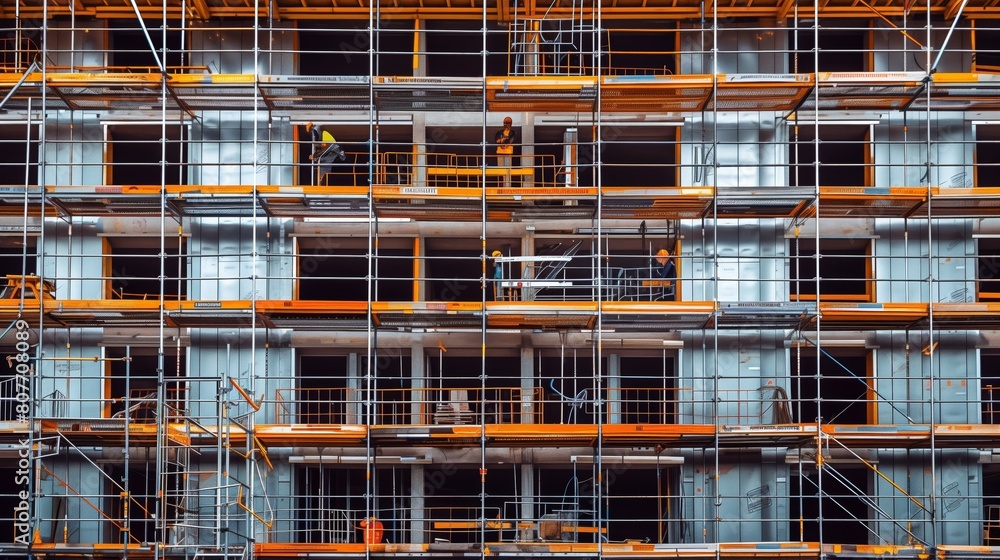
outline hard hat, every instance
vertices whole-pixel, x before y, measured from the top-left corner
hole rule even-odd
[[[657,256],[669,256],[669,251],[666,249],[661,249],[657,252]]]
[[[498,257],[502,256],[502,252],[498,250],[494,250],[491,255],[493,257]]]

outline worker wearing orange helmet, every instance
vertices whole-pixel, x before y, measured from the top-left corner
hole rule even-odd
[[[671,300],[675,300],[675,280],[677,276],[676,266],[668,249],[664,248],[660,248],[657,252],[654,258],[659,267],[655,271],[655,276],[662,280],[663,291],[660,299]]]

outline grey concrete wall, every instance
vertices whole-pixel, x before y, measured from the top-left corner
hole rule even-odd
[[[685,300],[736,302],[782,301],[787,299],[788,285],[786,281],[786,244],[784,236],[784,223],[780,220],[720,220],[716,229],[706,228],[703,233],[698,223],[686,223],[682,225],[683,238],[680,273],[684,288],[682,292]],[[711,278],[718,278],[718,282],[713,282]]]
[[[971,123],[966,121],[964,112],[938,112],[930,114],[931,135],[928,139],[926,115],[894,112],[883,116],[879,124],[875,125],[873,137],[874,187],[922,187],[963,188],[972,186],[972,170],[974,139]]]
[[[975,240],[972,235],[974,223],[970,220],[934,220],[929,231],[925,220],[879,219],[876,223],[873,275],[876,280],[876,302],[943,302],[958,303],[975,301],[975,282],[977,269]],[[928,236],[934,241],[928,243]],[[933,277],[933,284],[927,281]]]
[[[878,469],[885,477],[874,477],[876,504],[886,514],[877,516],[874,528],[882,539],[888,540],[890,544],[907,545],[921,542],[930,545],[977,545],[981,543],[983,527],[982,486],[982,467],[977,462],[978,453],[970,450],[937,450],[933,459],[936,468],[931,469],[931,450],[886,450],[878,451]],[[886,478],[895,482],[897,486],[890,484]]]

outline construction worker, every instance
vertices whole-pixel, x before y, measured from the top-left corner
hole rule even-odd
[[[517,136],[512,127],[512,117],[506,116],[503,121],[503,128],[495,134],[495,138],[498,167],[505,168],[506,172],[500,186],[505,187],[511,186],[511,169],[513,162],[514,147],[517,142]]]
[[[503,288],[499,286],[503,279],[503,270],[502,263],[495,260],[502,256],[502,252],[498,250],[494,250],[490,257],[494,259],[493,270],[493,290],[494,300],[501,299],[505,299],[503,296],[504,292]],[[498,291],[502,297],[498,299]]]
[[[673,301],[675,298],[675,280],[677,275],[675,263],[669,252],[666,248],[660,248],[654,258],[659,267],[654,272],[654,277],[661,280],[661,290],[659,295],[656,299],[660,299]]]
[[[346,155],[332,134],[311,122],[305,124],[306,131],[311,134],[312,150],[309,159],[319,165],[319,179],[318,183],[325,183],[327,174],[331,172],[333,163],[337,161],[346,161]]]

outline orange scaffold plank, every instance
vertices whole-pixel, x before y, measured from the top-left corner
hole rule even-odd
[[[604,424],[601,429],[603,440],[609,443],[659,443],[665,445],[680,445],[710,442],[716,431],[715,426],[706,424]]]
[[[85,543],[75,544],[36,542],[31,545],[31,552],[38,557],[49,558],[122,558],[126,556],[130,558],[152,558],[154,554],[154,545],[138,543]]]
[[[686,314],[690,313],[707,314],[712,313],[717,307],[715,303],[708,301],[672,301],[668,302],[658,301],[609,301],[600,303],[600,308],[604,313],[653,314]]]
[[[363,301],[338,301],[316,300],[257,300],[256,305],[258,311],[265,314],[276,313],[321,314],[363,314],[367,312],[367,303]]]
[[[259,542],[254,544],[255,556],[259,558],[278,558],[299,557],[310,554],[321,554],[325,553],[334,554],[365,554],[366,547],[365,543],[271,543]]]
[[[255,428],[256,438],[265,445],[276,446],[336,444],[343,445],[359,445],[363,443],[368,434],[367,426],[361,425],[336,425],[314,424],[281,425],[271,424],[258,424]]]
[[[45,82],[48,86],[57,88],[59,87],[88,85],[109,84],[135,86],[158,87],[162,81],[162,74],[158,72],[53,72],[45,75]],[[41,83],[43,76],[39,71],[30,75],[27,81]]]
[[[444,313],[448,314],[471,313],[478,313],[482,311],[482,304],[478,302],[395,302],[378,301],[380,302],[372,302],[372,309],[373,313],[380,314],[401,313],[399,314]]]
[[[78,445],[124,445],[126,429],[130,445],[147,446],[157,445],[157,425],[153,423],[131,422],[126,423],[123,419],[47,419],[40,423],[41,433],[46,436],[60,434]],[[220,437],[218,428],[211,426],[189,426],[180,422],[173,422],[166,427],[166,436],[173,443],[186,446],[203,444],[214,445]],[[237,428],[227,428],[227,436],[238,435],[241,430]]]
[[[925,548],[918,546],[892,545],[834,544],[823,544],[822,551],[826,554],[842,554],[868,558],[882,558],[896,556],[902,556],[908,558],[913,558],[915,557],[924,558],[928,557]]]
[[[859,326],[902,326],[927,318],[929,311],[929,303],[915,303],[821,302],[819,305],[822,321],[852,324]]]
[[[819,200],[818,205],[819,213],[825,217],[904,217],[912,215],[927,199],[928,193],[927,189],[906,187],[869,187],[847,186],[825,186],[819,188]]]
[[[425,320],[448,317],[462,317],[475,322],[485,311],[488,326],[539,325],[549,327],[562,324],[584,326],[591,324],[598,313],[636,320],[657,318],[660,322],[704,324],[717,310],[716,303],[705,301],[652,302],[634,301],[487,301],[484,306],[479,302],[382,302],[371,303],[371,311],[377,323],[386,320]],[[161,302],[164,323],[174,327],[247,325],[252,321],[267,323],[289,318],[319,319],[365,316],[369,305],[363,301],[315,300],[168,300]],[[823,301],[818,304],[822,319],[829,327],[902,328],[933,319],[935,327],[945,328],[974,325],[978,328],[1000,324],[1000,302],[942,303],[897,303]],[[25,298],[22,309],[20,299],[0,299],[0,320],[12,321],[20,317],[30,321],[37,317],[42,305],[46,316],[63,325],[139,325],[160,321],[161,305],[160,299],[66,300]]]
[[[492,441],[501,442],[536,442],[542,445],[567,442],[590,442],[596,440],[598,434],[597,425],[591,424],[499,424],[486,426],[486,437]]]
[[[932,82],[936,85],[946,86],[955,84],[968,85],[987,85],[995,87],[1000,87],[1000,76],[994,74],[970,72],[938,72],[932,75]]]
[[[863,446],[876,445],[888,447],[907,446],[906,444],[914,445],[928,440],[931,433],[931,427],[927,425],[856,425],[833,424],[821,426],[821,431],[824,436],[831,437],[848,446]]]
[[[162,191],[169,195],[179,196],[202,195],[277,195],[302,196],[307,195],[328,196],[332,195],[353,196],[366,196],[368,191],[367,187],[332,186],[242,185],[166,185]],[[109,196],[115,195],[154,196],[161,194],[161,187],[157,185],[100,185],[92,186],[50,185],[45,187],[47,193],[53,196],[77,195],[86,194]]]

